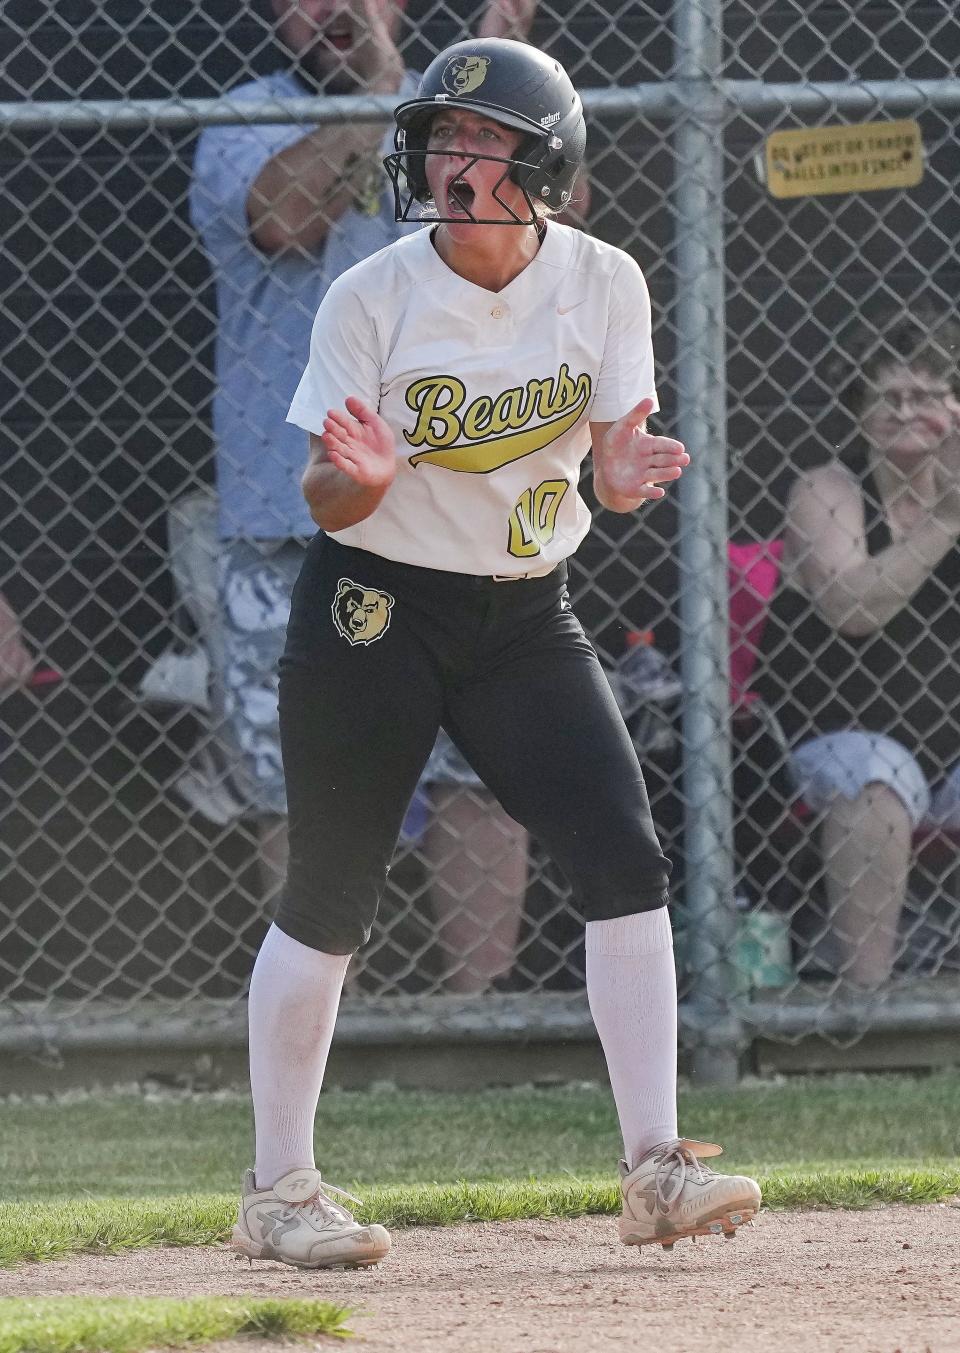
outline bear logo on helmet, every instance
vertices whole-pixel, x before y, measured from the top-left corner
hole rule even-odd
[[[463,55],[450,60],[444,70],[441,79],[444,88],[454,95],[460,96],[473,92],[482,85],[486,77],[490,59],[485,57]]]

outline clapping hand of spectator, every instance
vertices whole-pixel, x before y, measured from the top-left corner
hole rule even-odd
[[[517,40],[527,40],[537,7],[537,0],[490,0],[478,29],[478,36],[484,38],[507,38]]]
[[[346,0],[343,17],[350,30],[351,39],[349,66],[360,87],[372,93],[393,93],[399,88],[403,77],[403,60],[386,21],[385,6],[393,4],[394,0]]]

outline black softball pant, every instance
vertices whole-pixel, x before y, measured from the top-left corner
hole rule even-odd
[[[540,840],[568,877],[586,919],[607,919],[665,906],[669,867],[655,834],[640,765],[596,655],[569,606],[565,564],[545,577],[503,582],[399,564],[318,535],[310,544],[294,593],[280,678],[280,728],[287,791],[290,861],[276,923],[285,933],[311,947],[330,953],[351,953],[369,938],[405,811],[442,723],[505,810]]]

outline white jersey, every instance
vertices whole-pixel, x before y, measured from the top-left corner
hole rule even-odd
[[[572,554],[590,527],[590,513],[578,491],[580,466],[591,446],[589,421],[612,422],[655,393],[649,294],[640,268],[625,252],[551,220],[537,255],[507,287],[495,294],[458,276],[438,256],[428,228],[391,245],[342,274],[330,287],[314,321],[309,360],[289,411],[288,421],[320,436],[326,414],[353,394],[378,411],[394,431],[398,461],[396,477],[376,510],[365,520],[331,535],[342,543],[413,565],[463,573],[510,576],[543,570]]]

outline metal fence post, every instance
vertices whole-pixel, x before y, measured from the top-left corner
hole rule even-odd
[[[687,812],[685,846],[694,1036],[693,1071],[700,1082],[731,1085],[737,1080],[740,1027],[735,1009],[732,964],[736,919],[733,894],[733,830],[730,747],[728,737],[728,662],[726,572],[727,503],[726,482],[726,371],[723,216],[723,100],[716,83],[721,74],[722,0],[680,0],[673,15],[677,78],[687,93],[677,127],[675,193],[677,272],[676,334],[677,338],[678,434],[690,453],[693,464],[680,483],[680,612],[683,635],[682,663],[685,689],[683,786]]]

